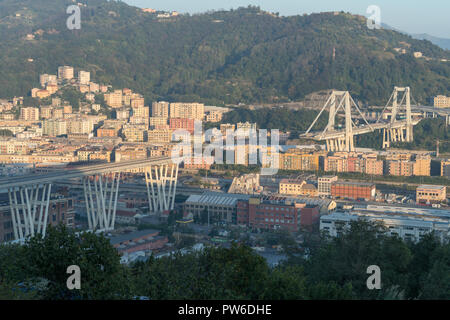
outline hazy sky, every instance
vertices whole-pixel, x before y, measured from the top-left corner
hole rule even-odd
[[[225,0],[227,1],[212,0],[124,0],[125,2],[139,7],[152,8],[162,10],[195,13],[203,12],[208,10],[236,8],[240,6],[246,6],[250,4],[260,6],[262,9],[274,12],[278,12],[282,15],[293,15],[307,13],[329,11],[344,11],[367,16],[366,11],[370,5],[376,5],[380,7],[381,11],[381,22],[401,30],[411,33],[426,33],[440,37],[450,38],[450,0]]]

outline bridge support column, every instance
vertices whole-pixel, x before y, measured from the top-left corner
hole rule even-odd
[[[383,148],[389,148],[390,146],[390,129],[384,128],[383,131]]]
[[[338,151],[346,151],[346,142],[344,138],[339,138],[341,139],[336,139],[336,141],[338,145]]]
[[[401,142],[405,142],[405,133],[407,133],[407,128],[399,128],[398,131],[399,129],[399,134],[400,140]]]
[[[327,142],[327,151],[335,152],[334,151],[334,141],[332,139],[328,139],[326,140]]]
[[[51,190],[51,183],[47,184],[42,184],[19,187],[16,187],[8,189],[8,193],[12,220],[15,240],[20,240],[22,241],[29,236],[33,237],[38,234],[45,236],[48,220],[48,213]]]
[[[118,197],[118,193],[120,181],[120,172],[111,174],[111,176],[98,174],[93,176],[87,176],[83,178],[83,185],[88,222],[89,230],[93,231],[98,230],[113,230],[115,226],[115,221]]]
[[[156,165],[150,166],[146,168],[145,173],[150,213],[155,213],[169,210],[173,210],[174,206],[176,192],[179,164],[177,163],[171,163],[173,164]]]
[[[391,129],[392,133],[393,133],[392,136],[393,137],[392,141],[394,142],[398,142],[399,140],[399,133],[398,129]]]

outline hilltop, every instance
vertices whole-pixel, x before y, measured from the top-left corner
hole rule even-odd
[[[121,2],[98,0],[81,0],[81,30],[68,30],[66,8],[75,2],[63,0],[0,0],[0,98],[27,94],[32,87],[38,85],[39,73],[55,73],[59,65],[71,65],[78,69],[90,71],[96,82],[109,83],[118,87],[127,87],[144,95],[148,101],[162,99],[168,100],[201,101],[206,103],[227,104],[296,101],[312,92],[332,88],[351,91],[353,96],[370,104],[385,104],[394,86],[411,86],[415,100],[425,103],[429,97],[438,94],[447,94],[450,90],[450,61],[450,52],[442,49],[428,41],[417,40],[407,35],[391,30],[369,30],[365,18],[342,12],[283,17],[265,12],[255,7],[162,18]],[[421,52],[426,58],[414,58],[413,52]]]

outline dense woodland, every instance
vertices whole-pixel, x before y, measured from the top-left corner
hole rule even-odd
[[[144,296],[153,299],[399,299],[450,299],[450,244],[443,244],[430,234],[417,243],[406,242],[396,237],[387,236],[381,226],[362,221],[353,222],[350,229],[337,239],[311,234],[300,248],[289,233],[279,231],[273,236],[280,242],[289,259],[275,268],[270,268],[264,259],[243,243],[235,243],[230,249],[208,247],[202,251],[186,254],[177,254],[159,259],[151,258],[146,262],[138,262],[131,266],[121,265],[119,255],[106,238],[90,233],[77,235],[63,227],[49,228],[46,238],[34,237],[23,246],[11,245],[0,246],[0,299],[131,299]],[[69,265],[78,265],[81,270],[81,290],[68,290],[66,284],[68,276],[66,270]],[[381,270],[381,290],[368,290],[366,284],[368,276],[367,267],[371,265],[378,265]]]
[[[90,72],[94,81],[132,89],[145,95],[148,102],[161,99],[172,101],[199,101],[216,105],[247,103],[293,101],[301,99],[309,93],[325,89],[349,90],[362,103],[384,104],[394,86],[410,86],[416,101],[423,102],[435,94],[448,94],[450,87],[450,64],[439,59],[450,58],[450,53],[426,41],[416,40],[407,35],[386,29],[371,30],[366,27],[366,18],[345,13],[327,13],[285,17],[264,12],[257,7],[253,7],[160,19],[122,2],[99,0],[84,0],[88,7],[81,7],[81,30],[68,30],[66,8],[74,3],[69,0],[0,0],[0,98],[29,94],[30,88],[38,86],[39,73],[55,73],[59,65],[70,65]],[[420,51],[432,60],[414,59],[413,51]],[[398,54],[393,48],[407,48],[407,54]],[[35,40],[25,40],[26,34],[35,33]]]

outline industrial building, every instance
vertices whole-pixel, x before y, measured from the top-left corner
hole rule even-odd
[[[416,192],[416,202],[419,203],[438,203],[446,200],[446,187],[444,186],[432,185],[421,185],[417,187]]]
[[[339,236],[349,227],[351,222],[359,219],[363,219],[367,221],[380,222],[386,227],[386,231],[388,235],[396,235],[406,240],[418,241],[426,234],[434,231],[442,240],[449,235],[450,227],[450,213],[448,210],[420,208],[401,206],[367,205],[363,206],[357,206],[348,211],[336,211],[329,215],[323,215],[320,219],[320,230],[325,231],[331,236]]]
[[[347,182],[343,181],[341,182],[333,182],[331,186],[331,193],[332,197],[339,198],[346,198],[355,200],[362,199],[367,201],[375,199],[376,192],[376,188],[375,184],[371,183],[353,182]]]
[[[294,232],[298,231],[301,227],[309,229],[319,221],[319,207],[317,206],[298,203],[284,199],[271,200],[265,196],[258,198],[252,198],[248,200],[240,200],[237,204],[237,224],[244,225],[254,228],[270,230],[285,229]]]
[[[205,212],[211,217],[230,223],[236,223],[236,209],[238,200],[248,200],[251,196],[240,194],[229,194],[213,192],[207,192],[201,195],[190,195],[183,205],[183,213],[185,217],[190,216],[199,216]]]

